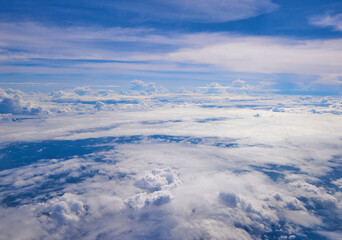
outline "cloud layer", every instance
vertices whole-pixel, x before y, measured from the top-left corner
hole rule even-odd
[[[292,74],[291,78],[298,76],[293,82],[297,82],[299,88],[309,85],[341,85],[341,39],[302,40],[280,37],[261,36],[257,37],[246,36],[229,33],[179,33],[165,34],[152,29],[138,28],[70,27],[50,27],[31,22],[22,22],[20,23],[0,23],[0,29],[2,40],[0,55],[4,67],[0,70],[2,74],[16,73],[31,74],[89,74],[122,75],[126,76],[164,78],[169,75],[176,79],[213,79],[213,76],[225,80],[228,73],[241,73],[255,75],[265,74],[275,82],[279,81],[273,74]],[[303,82],[299,76],[306,76],[307,82]],[[291,79],[285,79],[284,82],[291,82]],[[26,65],[28,61],[35,64]]]
[[[38,114],[35,119],[16,116],[16,121],[8,121],[10,114],[1,115],[0,212],[0,239],[37,239],[41,238],[62,239],[71,237],[76,239],[245,239],[279,238],[290,239],[313,239],[321,237],[333,239],[342,231],[339,223],[342,219],[341,172],[341,134],[339,130],[342,100],[337,97],[309,97],[250,94],[243,92],[228,92],[233,88],[245,88],[245,82],[239,80],[227,88],[215,83],[200,89],[199,92],[134,94],[80,88],[44,95],[21,94],[25,101],[39,103],[46,112]],[[218,94],[206,89],[221,89]],[[149,86],[149,84],[135,81],[138,85]]]

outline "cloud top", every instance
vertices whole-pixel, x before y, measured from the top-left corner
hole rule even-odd
[[[0,114],[15,114],[13,115],[22,114],[35,115],[40,113],[42,112],[42,108],[38,106],[39,107],[35,107],[33,106],[28,102],[23,102],[22,97],[23,93],[19,91],[13,91],[12,89],[8,89],[7,92],[4,90],[0,88]]]

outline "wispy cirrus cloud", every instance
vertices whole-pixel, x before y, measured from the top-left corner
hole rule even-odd
[[[251,18],[262,14],[269,13],[277,9],[278,5],[271,0],[213,0],[209,2],[204,0],[189,0],[183,1],[179,0],[167,1],[148,0],[142,1],[137,0],[115,1],[100,0],[95,2],[91,1],[76,0],[72,2],[68,1],[64,1],[56,3],[37,0],[23,3],[21,0],[13,0],[10,4],[4,3],[1,13],[6,16],[11,14],[28,19],[57,21],[61,23],[71,21],[74,23],[94,23],[102,25],[112,25],[130,23],[140,24],[148,22],[157,23],[157,22],[176,23],[184,22],[191,23],[204,23],[227,22],[231,21]],[[63,19],[59,18],[63,15]],[[39,10],[44,8],[44,11]]]
[[[283,74],[292,74],[317,76],[311,80],[312,85],[319,78],[318,84],[327,84],[340,85],[342,73],[342,40],[338,39],[328,40],[299,40],[288,38],[262,36],[258,37],[238,35],[230,33],[167,33],[159,32],[153,29],[139,28],[72,27],[52,27],[30,22],[0,24],[0,31],[3,36],[0,55],[3,63],[0,69],[0,73],[61,74],[116,74],[129,75],[135,78],[142,76],[150,76],[165,77],[172,73],[175,78],[186,78],[191,77],[201,79],[209,78],[218,73]]]
[[[154,0],[150,0],[142,2],[134,0],[117,3],[115,2],[107,5],[123,10],[136,13],[141,17],[148,20],[152,20],[157,19],[167,21],[173,21],[208,22],[225,22],[250,18],[266,13],[271,12],[277,9],[277,5],[270,0],[214,0],[209,2],[204,0],[188,0],[184,1],[180,0],[162,2]]]
[[[320,27],[330,27],[334,29],[336,31],[342,31],[342,15],[341,13],[339,14],[328,14],[320,16],[316,16],[311,18],[310,21],[311,24]]]

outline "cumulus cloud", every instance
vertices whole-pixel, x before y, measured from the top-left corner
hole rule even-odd
[[[147,193],[141,193],[134,195],[134,196],[127,199],[126,202],[130,207],[135,208],[141,208],[151,204],[158,206],[165,204],[171,201],[173,197],[170,193],[169,191],[157,191],[149,194]]]
[[[134,92],[133,93],[145,94],[162,93],[166,93],[167,91],[165,88],[157,86],[155,83],[150,82],[146,82],[139,80],[133,80],[132,82],[131,80],[131,85],[130,90]]]
[[[214,82],[213,82],[209,84],[205,87],[202,87],[202,88],[204,91],[204,93],[209,94],[226,94],[226,87],[224,87],[218,83]]]
[[[227,93],[231,94],[231,93],[235,94],[250,93],[257,92],[261,92],[261,89],[258,88],[254,86],[248,85],[245,81],[240,79],[237,79],[233,81],[232,80],[231,84],[223,86],[221,84],[214,82],[208,84],[204,87],[200,87],[201,92],[208,94],[217,95],[226,95]]]
[[[39,107],[32,106],[29,102],[25,102],[23,101],[21,96],[23,93],[19,91],[13,91],[12,89],[8,89],[6,93],[6,90],[0,89],[0,113],[3,114],[25,114],[34,115],[38,114],[42,112],[42,108],[38,106]]]
[[[143,177],[136,181],[134,185],[146,191],[146,192],[139,193],[127,199],[126,201],[129,206],[135,208],[140,208],[146,205],[152,204],[158,206],[165,204],[169,202],[173,199],[173,196],[169,190],[170,190],[176,187],[180,184],[180,180],[178,178],[179,174],[175,172],[169,168],[165,168],[163,169],[153,169],[151,173],[146,173]]]
[[[143,177],[137,181],[135,183],[136,186],[142,189],[149,190],[147,191],[153,192],[162,190],[171,189],[175,187],[179,184],[178,174],[173,171],[169,168],[164,168],[166,169],[153,169],[151,173],[148,173]]]
[[[45,204],[44,205],[38,207],[43,208],[41,211],[44,212],[50,216],[53,221],[56,221],[56,227],[58,228],[64,225],[68,225],[70,227],[79,221],[79,217],[85,213],[83,202],[77,199],[77,196],[70,194],[64,194],[62,197],[53,199]]]

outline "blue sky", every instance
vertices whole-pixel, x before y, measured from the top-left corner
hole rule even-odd
[[[342,87],[342,2],[327,0],[300,1],[288,0],[284,1],[258,0],[215,0],[210,2],[202,0],[177,0],[164,2],[154,0],[140,1],[136,0],[124,1],[0,1],[0,62],[0,87],[7,87],[27,89],[37,88],[42,89],[68,88],[78,86],[117,86],[121,88],[127,88],[133,79],[156,82],[172,90],[202,86],[214,81],[227,86],[237,79],[241,79],[261,89],[290,94],[304,93],[311,94],[341,94]]]

